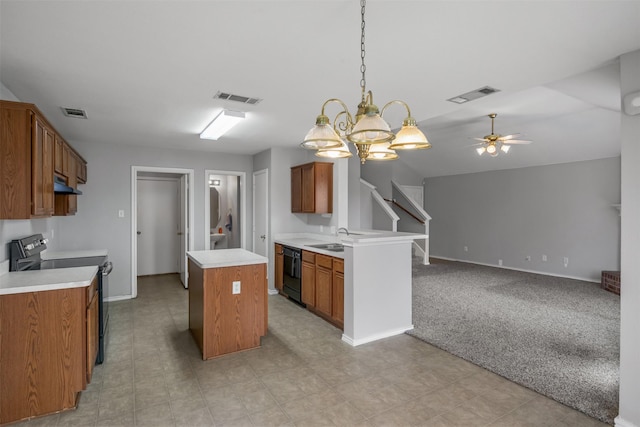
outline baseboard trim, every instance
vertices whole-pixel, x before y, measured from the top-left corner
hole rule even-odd
[[[625,420],[619,416],[617,416],[614,420],[614,426],[617,427],[637,427],[636,425],[630,422]]]
[[[430,258],[439,259],[449,261],[461,262],[466,263],[485,266],[516,271],[531,273],[555,277],[564,278],[589,282],[594,283],[600,283],[600,280],[595,280],[591,278],[587,278],[565,275],[534,270],[521,269],[519,268],[504,266],[499,266],[494,264],[484,263],[467,260],[446,257],[433,255],[430,255]]]
[[[276,289],[268,289],[268,294],[271,295],[276,295],[280,292]]]
[[[412,324],[407,327],[381,333],[368,336],[369,337],[362,338],[355,340],[353,338],[349,337],[343,333],[341,340],[345,342],[354,347],[382,339],[402,334],[415,328],[413,324]]]

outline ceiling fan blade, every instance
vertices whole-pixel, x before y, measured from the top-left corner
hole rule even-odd
[[[464,147],[474,147],[486,145],[486,143],[484,142],[478,142],[480,143],[469,144],[471,145],[467,145]]]
[[[518,133],[515,133],[517,134],[511,134],[502,136],[501,135],[499,139],[504,140],[510,140],[514,139],[522,134]]]
[[[532,143],[534,141],[526,140],[507,140],[502,142],[505,144],[511,145],[511,144],[515,145],[517,144],[524,145]]]
[[[475,137],[477,138],[472,138],[472,139],[480,141],[488,142],[487,139],[483,138]]]

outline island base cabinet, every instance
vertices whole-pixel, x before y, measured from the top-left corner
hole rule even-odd
[[[58,290],[4,295],[0,297],[0,424],[6,423],[57,412],[75,407],[77,394],[86,387],[85,323],[86,309],[86,288],[74,288]]]
[[[245,265],[202,269],[190,259],[189,264],[189,327],[202,353],[203,360],[261,346],[261,337],[267,333],[267,302],[266,264]],[[234,294],[234,282],[240,282],[240,292]]]

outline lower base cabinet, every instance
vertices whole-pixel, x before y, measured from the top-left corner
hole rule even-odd
[[[91,379],[92,369],[96,359],[98,342],[98,297],[96,276],[89,287],[74,288],[0,295],[0,425],[75,408],[77,404],[78,393],[83,390]]]
[[[302,250],[302,268],[301,272],[302,282],[302,302],[306,305],[308,310],[318,315],[341,329],[344,327],[344,260],[339,258]]]

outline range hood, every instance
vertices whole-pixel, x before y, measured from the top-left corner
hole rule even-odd
[[[67,185],[64,179],[58,176],[54,176],[54,193],[59,194],[69,194],[82,195],[82,192],[71,187]]]

